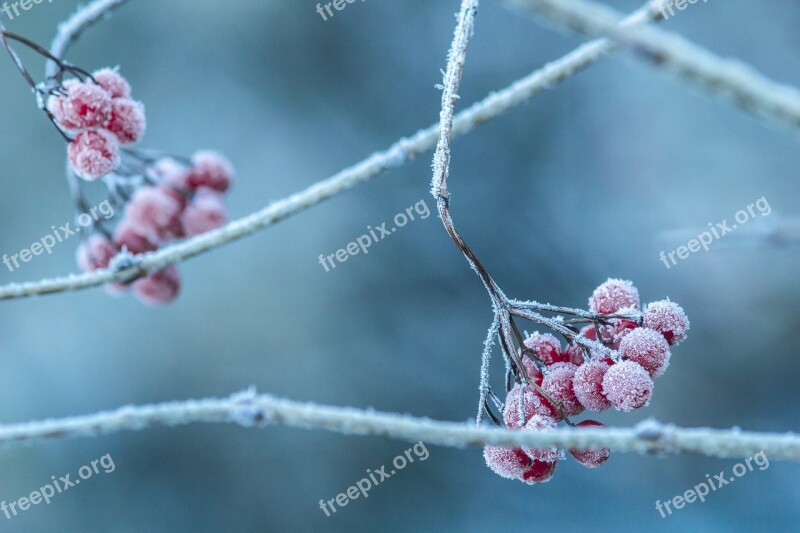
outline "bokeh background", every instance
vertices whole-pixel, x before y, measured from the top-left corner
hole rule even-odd
[[[686,242],[664,232],[689,228],[689,236],[766,196],[774,211],[761,225],[800,215],[796,170],[800,165],[797,138],[693,92],[622,53],[456,141],[452,172],[453,214],[463,234],[509,295],[581,307],[594,287],[610,276],[634,279],[646,302],[669,297],[683,305],[693,321],[690,339],[675,351],[670,371],[658,381],[651,407],[636,413],[599,415],[608,424],[631,425],[647,417],[689,426],[707,425],[765,431],[799,430],[798,248],[733,236],[667,270],[657,256]],[[0,419],[4,423],[88,413],[123,405],[230,394],[249,386],[290,398],[457,420],[474,417],[482,340],[491,319],[488,297],[434,217],[417,221],[328,273],[318,263],[319,253],[329,254],[422,199],[429,205],[430,153],[416,161],[266,231],[182,264],[183,294],[175,304],[158,310],[96,290],[0,303]],[[564,461],[550,484],[532,487],[498,478],[484,466],[480,451],[429,447],[429,460],[415,463],[327,519],[318,506],[409,447],[407,443],[277,427],[260,430],[227,425],[196,425],[0,449],[0,499],[11,501],[110,452],[117,467],[9,521],[0,515],[1,531],[479,531],[792,530],[798,520],[798,465],[775,461],[663,520],[654,507],[737,462],[690,456],[663,458],[616,454],[598,471]],[[216,147],[233,159],[240,177],[228,200],[232,217],[242,216],[342,169],[437,120],[440,94],[436,89],[452,34],[457,1],[356,2],[325,23],[309,1],[135,0],[85,35],[68,58],[87,69],[119,64],[147,108],[149,127],[143,146],[178,153]],[[15,254],[74,216],[63,174],[64,145],[36,108],[28,90],[7,59],[0,61],[0,253]],[[800,5],[789,0],[697,3],[664,24],[723,55],[741,58],[777,80],[800,86]],[[461,93],[465,106],[573,49],[580,41],[488,0],[482,6]],[[77,1],[38,4],[6,26],[45,44]],[[73,239],[13,272],[0,269],[0,284],[75,272]],[[638,2],[618,0],[608,3],[630,12]],[[42,73],[42,63],[25,54],[32,72]],[[498,357],[495,378],[503,377]]]

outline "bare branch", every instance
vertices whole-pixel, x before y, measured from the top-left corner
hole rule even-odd
[[[644,422],[632,428],[580,429],[568,428],[537,432],[482,428],[470,423],[445,422],[394,414],[292,401],[268,395],[258,395],[252,389],[226,398],[215,398],[139,406],[127,406],[116,410],[84,416],[38,421],[13,425],[0,425],[0,443],[27,442],[66,437],[94,437],[124,431],[138,430],[159,426],[179,426],[194,423],[236,423],[247,427],[277,424],[312,430],[322,430],[351,435],[378,436],[414,442],[421,441],[436,445],[461,448],[491,444],[519,447],[555,447],[567,449],[607,448],[615,452],[632,452],[648,454],[696,453],[709,456],[744,458],[763,451],[770,459],[800,461],[800,435],[746,432],[736,429],[680,428],[651,421]]]
[[[553,22],[578,32],[594,36],[601,35],[609,37],[621,44],[631,46],[635,52],[634,56],[668,72],[680,80],[696,87],[713,97],[726,101],[760,118],[795,129],[800,128],[800,91],[790,86],[778,83],[764,76],[749,66],[736,60],[723,59],[683,38],[655,28],[648,27],[632,28],[620,26],[621,16],[615,10],[587,0],[505,0],[510,4],[524,8]]]

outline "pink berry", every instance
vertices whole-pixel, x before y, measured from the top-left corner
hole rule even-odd
[[[610,366],[606,362],[599,360],[592,360],[581,365],[576,371],[573,380],[573,387],[575,395],[579,402],[588,410],[598,412],[604,411],[612,405],[603,394],[603,379]]]
[[[222,226],[228,221],[225,205],[221,194],[211,189],[203,187],[198,190],[193,199],[192,203],[187,206],[182,216],[182,222],[185,233],[188,236],[198,235]]]
[[[570,449],[569,452],[580,464],[588,468],[597,468],[609,458],[610,454],[610,450],[606,449],[584,449],[580,450]],[[595,427],[602,428],[607,427],[603,424],[593,420],[585,420],[575,425],[580,428]]]
[[[548,462],[533,460],[529,466],[525,468],[525,469],[519,480],[527,484],[534,484],[548,482],[553,476],[558,462]]]
[[[183,236],[183,229],[181,224],[182,204],[162,188],[147,186],[137,190],[126,209],[126,217],[133,224],[139,227],[141,232],[153,242],[162,243]]]
[[[157,187],[164,193],[175,200],[180,206],[181,210],[183,210],[187,207],[188,203],[188,199],[186,195],[178,190],[170,186],[165,185],[161,185]]]
[[[68,146],[68,158],[71,166],[77,175],[86,180],[95,180],[115,170],[120,164],[118,145],[116,138],[105,130],[91,130],[80,133]]]
[[[567,348],[564,353],[570,359],[567,361],[577,366],[579,366],[583,364],[585,360],[585,353],[582,347],[577,344],[569,344]]]
[[[620,344],[619,351],[622,356],[641,365],[653,378],[661,376],[669,364],[670,354],[669,345],[663,336],[657,331],[647,328],[636,328],[624,337]]]
[[[603,392],[612,405],[618,410],[628,412],[642,407],[648,404],[652,394],[653,382],[648,372],[640,364],[627,360],[615,364],[610,367],[603,378]]]
[[[644,313],[643,326],[657,331],[662,334],[667,341],[671,346],[677,345],[685,339],[690,326],[689,320],[683,309],[677,304],[668,300],[664,300],[647,304]]]
[[[182,165],[173,159],[168,157],[160,159],[150,168],[149,173],[158,182],[182,191],[188,191],[189,187],[187,182],[188,170]]]
[[[533,335],[524,340],[524,343],[527,348],[534,351],[539,359],[547,365],[551,365],[558,362],[563,362],[567,360],[561,352],[562,347],[560,342],[556,337],[549,333],[542,334],[535,331]]]
[[[620,318],[611,320],[612,326],[609,327],[609,334],[614,343],[618,343],[629,333],[640,326],[635,320],[624,319]],[[632,307],[626,307],[617,311],[617,314],[627,314],[632,315],[638,313],[638,310]]]
[[[634,285],[629,281],[609,278],[608,280],[595,289],[592,296],[589,300],[589,307],[592,312],[603,314],[615,314],[621,309],[627,307],[633,307],[638,309],[640,304],[638,291]]]
[[[110,94],[106,90],[90,81],[83,83],[76,80],[69,80],[63,84],[67,95],[52,95],[48,100],[47,107],[62,127],[68,130],[76,130],[100,127],[108,118],[111,111],[112,102]]]
[[[195,154],[192,159],[193,164],[186,178],[187,184],[190,188],[196,189],[203,186],[208,187],[223,193],[227,191],[233,181],[234,173],[233,168],[229,161],[221,155],[212,151],[200,151]]]
[[[539,371],[534,362],[526,355],[522,359],[522,363],[530,380],[536,384],[540,387],[543,379],[543,374]]]
[[[111,110],[108,120],[103,124],[104,128],[116,136],[120,144],[125,146],[137,143],[143,137],[146,127],[146,123],[144,107],[141,103],[127,98],[115,98],[112,103]]]
[[[180,289],[180,279],[178,271],[175,265],[170,265],[164,269],[137,280],[132,283],[133,291],[136,297],[142,302],[153,306],[164,305],[173,301],[179,293]]]
[[[105,68],[94,72],[92,76],[102,88],[106,90],[112,98],[129,98],[131,93],[129,82],[115,70],[110,68]]]
[[[110,240],[103,235],[95,233],[90,236],[80,244],[76,252],[76,257],[78,264],[82,271],[89,272],[107,268],[110,261],[119,251]]]
[[[144,230],[129,220],[125,219],[115,228],[114,235],[114,242],[120,248],[125,248],[130,254],[141,254],[157,250],[158,244],[150,240]]]
[[[494,472],[500,476],[507,479],[517,479],[523,474],[526,466],[530,465],[531,459],[520,449],[514,449],[491,445],[484,446],[484,458],[488,467]]]
[[[542,382],[542,389],[556,401],[560,402],[564,415],[569,416],[574,416],[580,413],[585,409],[576,397],[573,387],[573,378],[577,369],[575,365],[571,363],[561,362],[550,366]]]
[[[523,451],[533,460],[548,462],[553,462],[559,460],[563,455],[556,447],[548,448],[536,448],[522,447]],[[539,431],[545,431],[557,428],[557,422],[554,418],[538,415],[533,415],[525,425],[524,430]]]
[[[503,414],[506,426],[510,428],[521,428],[533,415],[538,415],[556,418],[557,413],[542,396],[541,397],[533,387],[529,385],[525,388],[523,398],[523,412],[525,419],[524,421],[520,419],[519,399],[523,389],[521,385],[517,384],[508,393],[506,399]]]

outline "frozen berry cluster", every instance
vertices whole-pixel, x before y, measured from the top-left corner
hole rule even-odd
[[[147,127],[143,103],[131,99],[131,85],[115,70],[107,68],[97,71],[82,81],[77,79],[66,80],[59,91],[48,98],[47,109],[62,129],[75,136],[68,146],[68,160],[75,174],[86,180],[95,180],[108,174],[121,166],[120,147],[132,145],[140,141]]]
[[[147,168],[147,182],[136,190],[125,208],[125,214],[110,236],[94,233],[82,243],[77,252],[78,265],[85,271],[107,268],[119,253],[140,254],[155,251],[162,245],[181,238],[195,236],[220,227],[228,221],[224,197],[232,183],[235,174],[231,165],[222,155],[209,151],[195,153],[189,164],[183,164],[171,158],[161,158]],[[180,289],[180,277],[176,266],[172,265],[160,271],[136,280],[130,284],[134,295],[145,304],[157,305],[169,303],[177,297]],[[125,291],[127,285],[114,284],[107,289],[113,293]]]
[[[546,431],[556,428],[560,420],[579,415],[584,411],[602,412],[613,406],[616,410],[628,412],[648,405],[653,391],[654,379],[662,375],[669,364],[670,348],[685,340],[689,327],[689,320],[680,306],[668,299],[647,304],[641,311],[638,291],[631,282],[617,279],[609,279],[595,290],[589,300],[589,309],[593,318],[574,336],[600,343],[611,351],[592,350],[582,346],[572,337],[565,347],[550,333],[535,333],[524,340],[526,350],[522,358],[525,373],[530,380],[528,384],[516,383],[507,395],[503,410],[504,423],[508,428],[529,431]],[[500,476],[532,484],[548,481],[553,475],[558,461],[564,457],[564,451],[555,449],[512,449],[489,445],[483,450],[487,465]],[[568,450],[583,467],[596,468],[609,458],[610,450]],[[594,420],[584,420],[575,426],[601,428],[603,424]]]

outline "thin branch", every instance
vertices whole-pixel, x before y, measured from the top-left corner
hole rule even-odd
[[[721,58],[681,37],[652,27],[629,28],[620,26],[621,15],[611,8],[586,0],[504,0],[509,4],[524,8],[552,22],[583,34],[607,36],[621,44],[633,47],[635,57],[646,61],[670,73],[678,79],[702,90],[711,96],[731,103],[749,113],[772,122],[796,129],[800,127],[800,92],[796,88],[773,81],[742,62]]]
[[[50,52],[54,57],[63,59],[70,45],[78,39],[84,31],[100,20],[106,17],[114,10],[125,4],[129,0],[95,0],[85,6],[80,7],[69,19],[59,25],[57,33],[50,47]],[[58,65],[49,60],[46,67],[46,77],[51,79],[59,75]]]
[[[738,429],[679,428],[649,420],[631,428],[581,429],[568,428],[537,432],[482,428],[470,423],[446,422],[395,414],[298,402],[255,393],[250,390],[229,397],[124,407],[117,410],[82,416],[0,426],[0,443],[27,442],[59,438],[90,437],[160,426],[174,427],[195,423],[235,423],[247,427],[278,424],[311,430],[324,430],[348,435],[379,436],[414,442],[421,441],[434,445],[460,448],[490,444],[518,447],[556,447],[566,449],[607,448],[615,452],[633,452],[645,454],[666,454],[691,453],[728,458],[745,458],[762,451],[772,460],[800,461],[800,435],[791,434],[745,432]]]
[[[399,167],[435,146],[439,137],[439,126],[435,124],[395,143],[386,150],[374,154],[361,162],[303,190],[216,230],[154,252],[142,258],[141,269],[152,270],[190,258],[271,226],[278,222],[359,185],[394,168]],[[584,70],[618,47],[609,39],[599,39],[583,45],[572,52],[476,103],[455,116],[451,132],[454,137],[468,133],[478,126],[526,102],[534,96]],[[117,272],[102,270],[89,273],[0,286],[0,300],[22,298],[85,289],[102,285],[106,283],[127,281],[141,275],[139,267]],[[650,8],[642,8],[624,21],[626,25],[643,24],[658,17],[658,12]],[[65,24],[66,28],[85,28],[88,22]],[[108,0],[100,0],[89,6],[115,3]],[[63,29],[58,34],[72,35]]]

